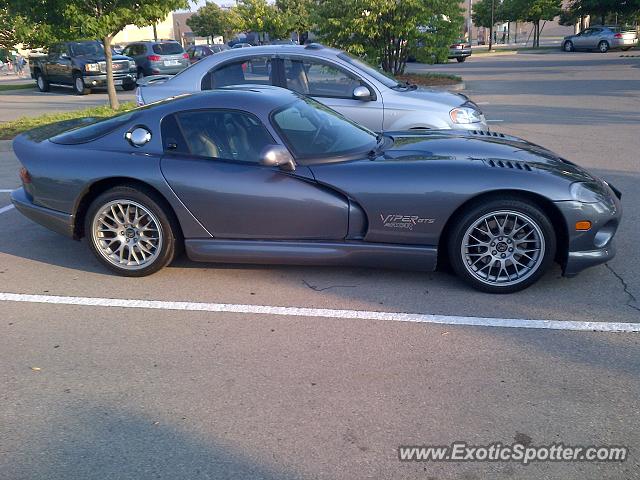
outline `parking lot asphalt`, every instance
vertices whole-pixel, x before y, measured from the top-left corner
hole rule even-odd
[[[530,478],[636,478],[639,467],[640,350],[638,334],[461,326],[340,318],[178,310],[0,301],[0,479],[200,478],[342,478],[491,479]],[[51,296],[151,300],[435,314],[445,318],[473,317],[633,323],[640,321],[640,255],[637,247],[640,195],[640,139],[637,135],[640,77],[640,59],[608,54],[554,54],[473,58],[462,64],[413,68],[460,72],[468,87],[467,93],[484,109],[494,129],[528,138],[598,172],[623,191],[624,221],[618,235],[618,255],[609,265],[593,268],[572,279],[563,279],[556,267],[537,284],[520,293],[500,297],[472,291],[448,274],[344,268],[213,265],[193,263],[183,258],[154,276],[136,280],[112,276],[92,257],[85,242],[70,241],[26,220],[14,208],[0,213],[0,292]],[[444,445],[456,441],[479,444],[524,442],[544,446],[559,441],[569,445],[628,445],[631,457],[624,463],[537,463],[527,466],[507,462],[409,463],[397,461],[398,445]],[[67,93],[31,94],[12,95],[11,112],[45,111],[103,100],[99,96],[77,97]],[[9,203],[9,190],[17,186],[18,165],[8,142],[0,142],[0,210]]]

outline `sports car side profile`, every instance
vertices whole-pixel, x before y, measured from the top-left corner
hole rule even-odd
[[[587,267],[609,260],[614,254],[612,240],[621,219],[620,194],[613,187],[581,168],[543,148],[511,136],[480,131],[371,132],[313,100],[277,87],[239,86],[179,97],[140,108],[105,120],[86,119],[56,124],[20,135],[14,140],[14,150],[21,163],[23,187],[12,193],[12,202],[24,215],[56,231],[77,239],[85,237],[99,261],[116,272],[128,276],[150,275],[168,264],[182,248],[193,261],[248,263],[350,265],[432,270],[444,262],[475,288],[496,293],[517,291],[534,283],[555,259],[569,277]]]

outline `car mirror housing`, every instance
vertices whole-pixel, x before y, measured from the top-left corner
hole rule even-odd
[[[276,166],[285,171],[291,171],[295,170],[296,166],[294,159],[288,149],[280,145],[269,145],[263,149],[260,158],[260,164],[264,166],[272,167]]]
[[[370,89],[365,86],[361,85],[354,88],[352,95],[354,99],[358,100],[367,101],[371,100],[371,94]]]

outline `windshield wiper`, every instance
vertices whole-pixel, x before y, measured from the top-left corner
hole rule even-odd
[[[405,83],[399,82],[393,87],[391,88],[396,89],[403,89],[409,91],[415,90],[419,87],[415,84],[412,84],[407,81],[403,82]]]

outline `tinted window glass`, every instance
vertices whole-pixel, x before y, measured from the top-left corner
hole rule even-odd
[[[285,60],[285,72],[287,88],[296,92],[313,96],[328,97],[352,98],[353,90],[361,84],[359,80],[345,72],[327,64],[313,61],[303,60]]]
[[[292,104],[274,112],[272,116],[272,122],[285,138],[287,142],[298,157],[336,156],[368,150],[376,146],[377,140],[375,134],[364,128],[351,122],[327,107],[309,98],[305,98],[297,101]]]
[[[352,56],[345,52],[341,52],[337,57],[353,65],[366,73],[384,85],[390,88],[395,86],[399,83],[395,78],[368,64],[360,59]]]
[[[104,50],[102,44],[95,42],[84,42],[80,43],[76,42],[70,43],[71,54],[74,56],[97,55],[104,55]]]
[[[176,113],[175,119],[178,130],[186,143],[186,147],[191,154],[206,157],[254,163],[258,163],[261,151],[267,146],[274,143],[273,139],[266,129],[259,120],[251,115],[241,112],[226,110],[200,110]]]
[[[179,43],[175,42],[168,42],[164,43],[158,43],[153,45],[152,49],[155,54],[162,55],[172,55],[184,53],[184,51],[182,47]]]
[[[255,57],[250,59],[232,63],[226,64],[212,72],[212,88],[218,88],[226,86],[242,84],[257,84],[270,85],[272,82],[272,68],[270,59],[267,57]]]
[[[81,124],[78,128],[62,133],[51,138],[52,142],[60,144],[68,144],[68,145],[85,143],[101,137],[126,124],[135,118],[139,111],[135,110],[128,112],[122,113],[107,119],[91,118],[82,119]]]

